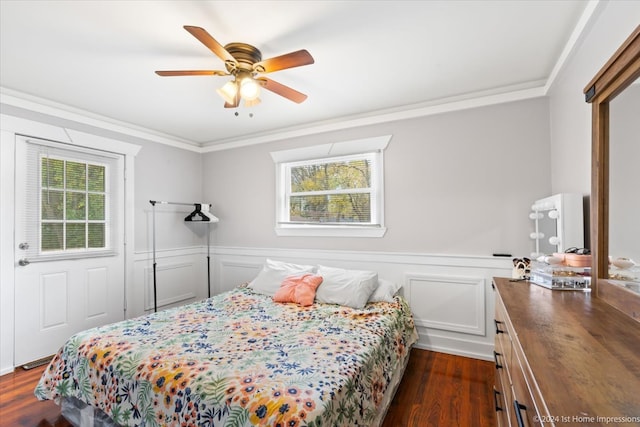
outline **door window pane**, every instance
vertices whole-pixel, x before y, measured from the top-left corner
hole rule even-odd
[[[59,223],[46,223],[42,225],[41,242],[41,247],[42,251],[58,251],[64,249],[63,244],[63,224]]]
[[[94,165],[88,164],[88,191],[103,192],[105,191],[105,166]]]
[[[64,161],[59,159],[54,159],[47,157],[43,157],[41,161],[42,174],[41,179],[41,184],[42,188],[58,188],[60,189],[64,187]]]
[[[86,194],[84,193],[67,192],[66,203],[66,220],[82,220],[86,219]]]
[[[88,219],[91,220],[105,220],[105,194],[89,194]]]
[[[66,189],[82,190],[86,190],[86,164],[82,163],[67,161],[66,164]]]
[[[86,248],[86,224],[66,223],[66,249],[79,249]]]
[[[42,197],[41,201],[42,217],[43,220],[64,220],[64,192],[52,190],[42,190]]]
[[[101,223],[88,223],[88,248],[103,248],[105,245],[106,236],[105,235],[105,224]]]

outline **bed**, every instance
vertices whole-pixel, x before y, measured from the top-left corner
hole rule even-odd
[[[232,290],[202,301],[129,320],[84,331],[71,337],[55,356],[44,372],[35,390],[36,397],[41,400],[51,399],[63,405],[63,415],[76,425],[173,426],[231,427],[238,426],[376,426],[381,424],[406,365],[410,349],[417,337],[409,306],[401,296],[396,295],[386,301],[368,302],[361,308],[315,301],[310,305],[275,302],[274,297],[256,287],[240,286]]]

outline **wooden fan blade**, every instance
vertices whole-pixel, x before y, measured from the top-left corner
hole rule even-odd
[[[265,77],[261,77],[255,80],[260,82],[261,86],[268,90],[286,98],[292,101],[297,103],[301,103],[307,99],[307,95],[297,91],[287,86]]]
[[[290,68],[313,64],[314,60],[307,50],[304,49],[279,56],[267,59],[254,64],[253,69],[259,72],[265,72],[267,73]]]
[[[170,70],[168,71],[155,71],[156,74],[160,76],[197,76],[201,75],[206,76],[212,76],[210,75],[220,76],[229,75],[226,72],[218,70],[176,70],[174,71]]]
[[[184,26],[185,30],[189,32],[221,59],[226,62],[227,61],[236,62],[235,58],[218,42],[205,30],[202,28],[194,26]]]

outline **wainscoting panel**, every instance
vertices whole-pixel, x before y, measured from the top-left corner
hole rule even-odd
[[[249,282],[258,275],[262,268],[262,263],[236,262],[238,261],[220,261],[218,265],[219,267],[219,274],[216,287],[218,293],[230,290],[242,283]]]
[[[480,277],[434,276],[415,274],[407,274],[405,280],[406,288],[404,294],[412,307],[416,326],[447,331],[452,331],[481,336],[485,336],[485,279]]]
[[[156,296],[158,308],[162,308],[180,303],[184,304],[195,299],[196,295],[193,280],[188,280],[195,275],[193,263],[165,263],[156,267]],[[145,311],[152,310],[154,306],[153,281],[153,269],[147,267],[145,270],[146,285],[145,302]],[[158,287],[158,282],[162,285]]]
[[[214,278],[216,292],[222,292],[253,279],[259,272],[266,258],[301,264],[322,265],[343,268],[378,271],[379,277],[403,284],[401,291],[411,306],[419,336],[417,347],[425,349],[487,360],[493,360],[494,331],[491,327],[494,314],[494,296],[491,286],[493,276],[509,277],[511,273],[511,260],[493,257],[347,251],[308,250],[269,248],[214,247],[212,251],[215,268]]]
[[[208,293],[206,247],[185,248],[159,251],[156,255],[156,283],[158,311],[175,306],[182,305],[206,298]],[[154,306],[154,293],[153,260],[152,253],[136,253],[136,259],[134,265],[134,282],[127,290],[127,318],[135,317],[145,313],[153,312]],[[212,283],[212,294],[214,293]]]
[[[511,275],[511,259],[482,256],[438,255],[426,254],[267,248],[231,247],[211,247],[211,295],[227,291],[256,277],[267,258],[300,264],[323,265],[342,268],[378,271],[379,277],[403,284],[401,292],[411,306],[419,336],[415,347],[492,361],[494,334],[493,324],[494,308],[494,296],[491,286],[493,276],[507,277]],[[207,298],[207,280],[206,247],[192,247],[159,251],[156,256],[159,309]],[[133,317],[153,309],[152,253],[147,252],[136,253],[134,285],[127,290],[128,302],[127,317]]]

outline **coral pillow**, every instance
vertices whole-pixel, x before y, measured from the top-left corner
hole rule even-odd
[[[307,273],[300,276],[289,276],[285,278],[280,287],[272,299],[277,302],[295,302],[302,306],[309,306],[313,304],[317,288],[322,283],[323,279],[322,277]]]
[[[273,296],[279,288],[284,280],[289,276],[300,276],[306,273],[314,273],[315,267],[311,265],[303,265],[293,264],[275,260],[267,259],[262,270],[258,275],[248,286],[256,292],[269,296]]]

